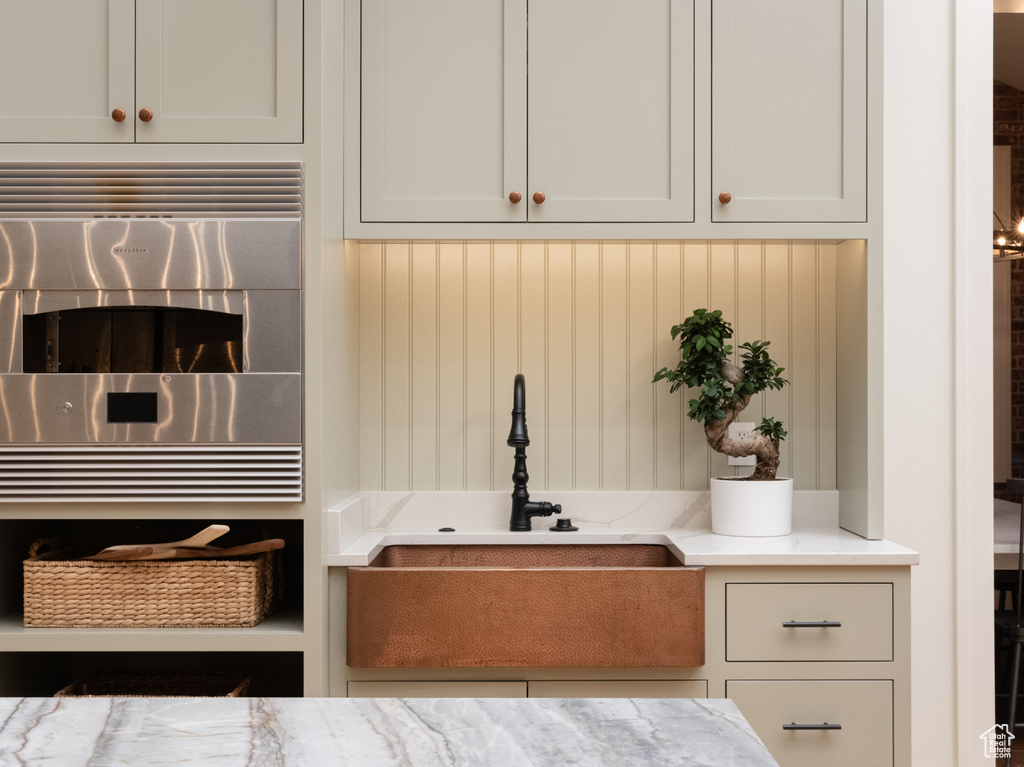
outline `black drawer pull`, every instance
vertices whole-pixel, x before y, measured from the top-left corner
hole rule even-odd
[[[820,724],[802,724],[792,723],[783,725],[783,730],[841,730],[842,726],[839,724],[831,724],[827,722]]]
[[[791,621],[783,622],[782,626],[786,628],[837,628],[842,626],[841,621],[829,621],[812,621],[808,622],[802,621]]]

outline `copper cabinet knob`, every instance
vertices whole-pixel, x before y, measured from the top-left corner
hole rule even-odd
[[[731,194],[727,192],[720,193],[718,198],[720,203],[724,205],[724,204],[728,204],[731,200]]]
[[[535,192],[533,195],[533,201],[538,205],[543,203],[546,198],[544,192]]]
[[[144,122],[148,122],[152,120],[154,115],[151,109],[144,108],[139,111],[138,115],[140,120]]]
[[[516,191],[512,191],[508,197],[509,201],[513,204],[517,204],[522,200],[522,195]]]
[[[111,114],[112,119],[116,122],[120,123],[126,119],[126,113],[123,109],[115,108]]]

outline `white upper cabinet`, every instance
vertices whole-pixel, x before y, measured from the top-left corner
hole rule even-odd
[[[714,222],[853,222],[866,220],[867,0],[714,0],[712,7],[712,188],[708,200]]]
[[[148,108],[154,113],[151,121],[136,123],[137,142],[298,142],[302,140],[302,0],[137,0],[136,89],[138,110]]]
[[[499,222],[692,221],[693,210],[693,0],[635,0],[629,3],[588,0],[532,0],[472,0],[382,1],[362,4],[361,95],[361,220],[367,222]]]
[[[40,0],[36,2],[0,0],[0,137],[2,142],[302,142],[302,0]]]
[[[525,221],[526,203],[512,204],[507,196],[515,190],[526,200],[526,0],[376,0],[362,6],[361,97],[362,219],[366,221]]]
[[[118,108],[128,117],[134,113],[134,0],[0,0],[0,111],[0,142],[115,142],[133,139],[132,121],[115,122],[110,115]]]
[[[632,0],[628,3],[587,0],[534,0],[529,6],[529,98],[528,217],[531,222],[684,222],[693,220],[693,0]],[[533,200],[538,192],[545,196],[542,205]]]
[[[787,236],[823,236],[821,224],[860,224],[868,220],[868,58],[869,0],[355,0],[346,0],[348,105],[351,116],[346,124],[346,224],[351,236],[516,237],[523,228],[507,224],[543,224],[546,237],[679,237],[751,236],[758,224],[786,224]]]

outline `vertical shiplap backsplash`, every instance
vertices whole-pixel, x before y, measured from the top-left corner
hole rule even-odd
[[[697,307],[718,308],[734,323],[733,348],[748,340],[771,340],[771,353],[792,385],[757,396],[745,412],[753,422],[768,414],[783,420],[790,435],[783,445],[780,475],[794,476],[798,490],[836,488],[836,245],[802,241],[597,241],[427,242],[392,241],[360,245],[361,421],[361,487],[366,490],[486,490],[511,488],[512,451],[507,445],[514,374],[522,371],[527,381],[530,489],[700,490],[707,487],[707,477],[735,473],[723,457],[707,449],[702,427],[685,418],[687,391],[670,394],[668,383],[651,384],[655,370],[678,362],[678,348],[669,330]]]

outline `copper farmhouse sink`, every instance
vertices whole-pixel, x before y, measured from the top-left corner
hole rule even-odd
[[[435,545],[386,547],[367,567],[349,567],[347,587],[347,663],[353,667],[692,667],[704,664],[704,568],[683,566],[665,546],[629,544],[557,545]]]

